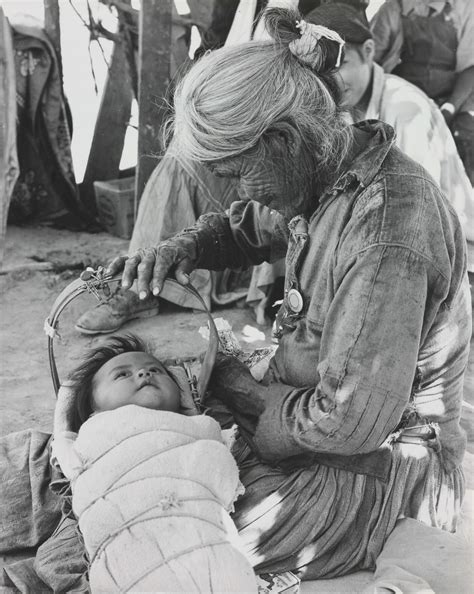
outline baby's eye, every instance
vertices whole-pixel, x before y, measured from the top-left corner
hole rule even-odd
[[[122,372],[118,372],[115,376],[115,379],[118,379],[123,378],[128,376],[128,372],[124,371],[120,371]]]
[[[148,370],[152,373],[160,373],[161,371],[161,369],[157,367],[152,367]]]

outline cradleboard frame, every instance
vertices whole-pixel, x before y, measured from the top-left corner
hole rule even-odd
[[[61,384],[54,355],[54,340],[58,334],[57,330],[60,316],[69,303],[82,294],[86,292],[92,293],[100,302],[105,302],[110,295],[110,284],[120,283],[122,276],[111,276],[106,274],[104,268],[100,267],[96,270],[88,268],[82,272],[79,278],[69,283],[57,297],[44,324],[44,329],[48,339],[48,352],[50,368],[54,389],[57,397]],[[207,313],[210,333],[209,338],[209,344],[202,363],[197,385],[197,395],[200,400],[204,397],[215,360],[218,348],[219,338],[215,324],[210,312],[198,291],[191,284],[182,285],[173,279],[167,278],[163,286],[163,292],[166,293],[167,286],[177,285],[195,297],[203,311]]]

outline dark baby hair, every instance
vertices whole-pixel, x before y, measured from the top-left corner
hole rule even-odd
[[[150,349],[146,346],[144,342],[134,335],[129,334],[125,335],[115,336],[109,338],[98,346],[86,352],[81,363],[69,376],[69,381],[75,394],[75,403],[74,420],[72,430],[77,432],[80,427],[93,413],[92,404],[93,378],[100,368],[115,356],[130,352],[142,352],[149,353]]]

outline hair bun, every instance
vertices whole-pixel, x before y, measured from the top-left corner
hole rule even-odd
[[[266,30],[276,42],[287,45],[291,53],[302,63],[319,73],[324,74],[332,71],[340,66],[344,41],[337,32],[322,26],[306,22],[297,11],[278,8],[272,8],[265,11],[264,15]]]
[[[263,17],[265,24],[265,28],[274,41],[283,45],[289,45],[289,43],[299,37],[299,32],[297,26],[297,22],[303,17],[298,11],[289,9],[277,8],[266,8],[263,13]]]

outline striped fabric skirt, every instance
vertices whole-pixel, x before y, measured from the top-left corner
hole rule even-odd
[[[239,461],[240,478],[246,489],[245,493],[236,503],[233,517],[251,561],[258,573],[291,570],[305,579],[331,578],[362,569],[374,569],[375,562],[398,519],[408,517],[447,531],[455,530],[464,491],[464,477],[461,467],[450,473],[443,471],[437,452],[424,445],[396,443],[393,448],[391,471],[387,483],[373,477],[320,465],[288,473],[257,461],[249,451],[243,460]]]

